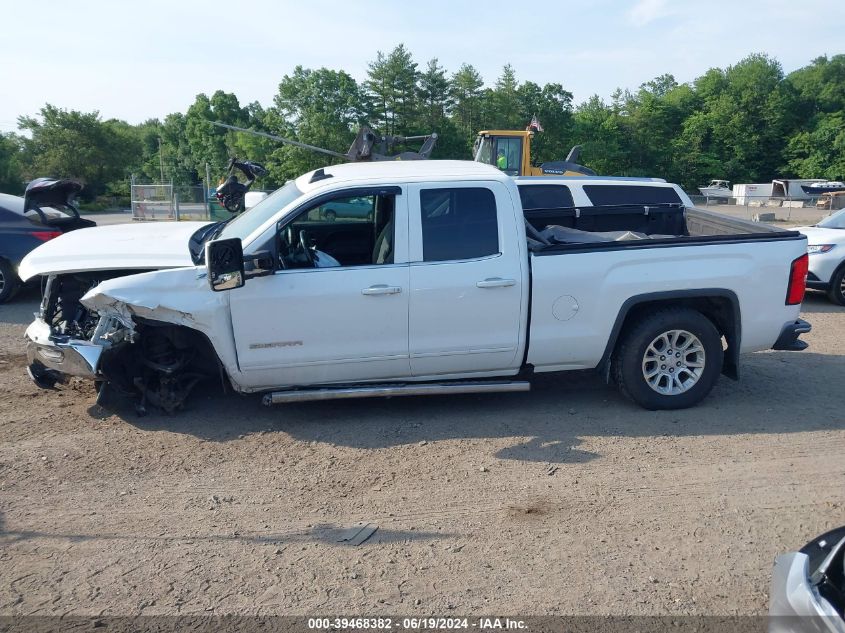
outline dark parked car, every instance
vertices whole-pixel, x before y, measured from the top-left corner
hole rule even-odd
[[[68,231],[96,225],[93,221],[81,218],[73,200],[82,187],[78,182],[41,178],[33,181],[28,185],[24,197],[0,194],[0,304],[10,299],[21,285],[16,271],[23,257],[38,246]]]
[[[373,212],[373,199],[370,195],[342,200],[327,203],[319,208],[319,219],[324,219],[328,221],[333,221],[339,218],[365,220],[371,220]]]

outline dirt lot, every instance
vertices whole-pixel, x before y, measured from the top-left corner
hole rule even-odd
[[[92,387],[78,382],[52,392],[40,391],[24,377],[23,330],[38,302],[30,292],[0,312],[0,614],[366,614],[752,614],[765,613],[772,558],[845,521],[845,406],[845,312],[818,296],[808,297],[804,315],[814,326],[808,351],[758,353],[744,358],[742,382],[723,379],[703,405],[689,411],[649,413],[626,402],[590,372],[543,379],[530,394],[356,401],[264,408],[258,398],[201,394],[182,415],[137,417],[129,406],[113,414],[96,407]],[[378,531],[359,547],[338,542],[342,533],[360,522],[377,523]]]

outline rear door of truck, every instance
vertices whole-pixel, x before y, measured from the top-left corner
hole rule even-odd
[[[413,183],[408,190],[409,213],[410,293],[409,339],[411,371],[416,376],[480,373],[509,369],[518,370],[524,350],[528,284],[527,256],[520,208],[515,208],[515,193],[500,181]]]

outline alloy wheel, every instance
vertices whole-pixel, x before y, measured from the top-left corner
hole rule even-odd
[[[669,330],[657,336],[646,348],[642,362],[642,374],[648,385],[655,391],[663,395],[676,395],[686,392],[697,383],[704,371],[706,360],[704,346],[697,336],[685,330]]]

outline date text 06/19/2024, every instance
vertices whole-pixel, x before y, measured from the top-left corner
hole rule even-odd
[[[307,627],[312,630],[326,629],[339,630],[429,630],[472,629],[481,631],[494,630],[523,630],[527,628],[524,620],[507,618],[491,617],[466,618],[462,617],[407,617],[401,618],[379,617],[324,617],[308,618]]]

